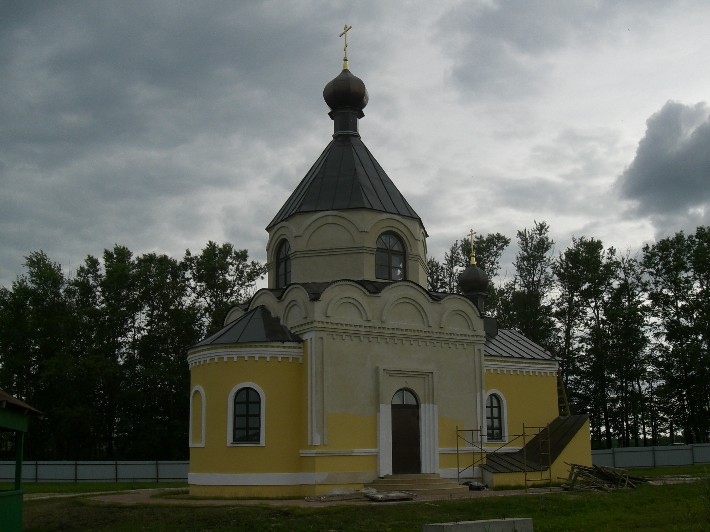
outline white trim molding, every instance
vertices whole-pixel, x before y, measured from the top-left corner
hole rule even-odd
[[[192,485],[215,486],[284,486],[330,484],[357,484],[370,482],[376,478],[376,474],[372,472],[364,472],[355,471],[351,472],[307,472],[285,473],[259,473],[237,474],[203,473],[188,473],[188,483]]]
[[[288,343],[280,343],[272,345],[267,344],[253,345],[240,345],[221,347],[209,347],[202,350],[196,351],[188,355],[188,363],[190,368],[199,365],[210,363],[248,361],[249,359],[258,360],[265,360],[268,362],[274,359],[278,362],[284,361],[301,363],[303,355],[303,347],[301,343],[290,342]]]
[[[435,400],[434,377],[434,371],[425,369],[387,368],[380,367],[378,372],[379,380],[378,448],[378,476],[392,474],[392,432],[391,403],[394,393],[401,388],[407,388],[416,393],[420,402],[420,460],[422,473],[437,473],[439,464],[438,441],[438,411]]]
[[[205,445],[206,408],[206,396],[203,387],[199,385],[195,385],[192,389],[190,395],[190,410],[189,417],[190,421],[189,426],[189,447],[204,447]],[[193,428],[194,422],[193,399],[195,394],[199,394],[201,398],[200,427],[200,437],[198,442],[194,440]]]
[[[308,449],[304,450],[299,450],[300,457],[334,456],[370,456],[378,454],[378,449],[353,449],[331,450],[313,450]]]
[[[266,430],[265,419],[265,393],[258,385],[252,382],[244,382],[235,386],[228,395],[227,416],[227,447],[265,446],[265,434]],[[257,443],[239,443],[233,442],[234,416],[234,399],[237,392],[245,388],[252,388],[260,395],[260,441]]]

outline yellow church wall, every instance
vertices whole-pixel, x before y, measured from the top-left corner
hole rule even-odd
[[[450,448],[455,449],[457,445],[457,429],[463,430],[470,428],[465,425],[465,420],[461,418],[453,418],[445,417],[440,415],[438,419],[438,428],[439,432],[438,437],[439,442],[439,447],[444,448]],[[464,446],[464,441],[459,441],[459,446]]]
[[[577,464],[592,467],[592,459],[590,437],[590,425],[589,420],[587,420],[553,464],[553,481],[560,482],[560,477],[566,479],[568,475],[569,468],[567,464]]]
[[[505,402],[508,441],[523,433],[523,424],[529,427],[538,426],[544,426],[558,416],[557,379],[553,372],[540,374],[501,372],[495,370],[485,372],[485,390],[487,394],[493,391],[499,391]],[[517,446],[522,446],[522,441]]]
[[[367,416],[338,412],[328,414],[327,419],[328,434],[329,434],[327,445],[321,448],[328,449],[356,449],[375,448],[377,445],[377,420],[376,415]]]
[[[204,447],[191,447],[190,452],[190,473],[246,473],[297,472],[300,467],[299,449],[303,446],[303,434],[302,421],[305,417],[304,368],[298,358],[277,360],[276,356],[267,360],[263,358],[213,361],[193,366],[191,370],[192,387],[201,386],[205,393],[206,410]],[[228,445],[228,398],[234,387],[243,383],[255,383],[264,393],[264,445]]]

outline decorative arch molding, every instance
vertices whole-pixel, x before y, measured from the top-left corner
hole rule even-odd
[[[473,302],[464,296],[459,294],[448,294],[441,300],[442,304],[446,305],[452,309],[450,310],[459,309],[463,312],[478,318],[482,318],[480,311],[473,303]]]
[[[458,308],[450,308],[443,313],[440,324],[440,328],[449,328],[476,331],[475,325],[469,314],[465,310]],[[455,318],[458,318],[466,324],[466,327],[457,327],[449,324],[454,323]]]
[[[334,317],[339,316],[338,310],[339,310],[341,306],[346,305],[353,307],[359,312],[361,321],[371,321],[371,316],[365,304],[359,299],[351,295],[335,296],[328,304],[326,308],[326,317]]]
[[[267,261],[270,265],[276,261],[276,255],[278,244],[284,239],[289,241],[293,253],[294,245],[296,236],[291,225],[285,222],[280,225],[270,234],[266,249],[267,249]]]
[[[431,327],[431,320],[426,310],[425,306],[421,302],[414,298],[409,296],[399,296],[387,302],[383,310],[381,319],[383,323],[406,323],[408,322],[397,321],[392,317],[396,313],[395,309],[400,305],[404,305],[414,309],[418,314],[421,320],[420,326]]]
[[[500,400],[501,414],[501,420],[502,440],[490,440],[497,442],[508,442],[508,423],[507,402],[503,393],[497,389],[486,390],[484,397],[483,406],[484,413],[483,418],[487,426],[488,419],[487,416],[487,410],[488,398],[493,395],[497,396]],[[487,431],[484,435],[484,442],[488,442]]]
[[[415,253],[419,252],[417,243],[420,242],[420,237],[417,233],[413,232],[412,227],[397,217],[385,214],[380,214],[373,218],[365,229],[368,234],[366,242],[368,246],[375,247],[377,239],[381,233],[391,231],[400,234],[408,248],[408,252]],[[407,220],[423,229],[423,226],[417,220]]]
[[[358,219],[344,214],[340,211],[331,210],[329,211],[318,212],[310,215],[301,215],[300,220],[302,220],[300,233],[296,236],[303,237],[307,237],[308,228],[314,224],[320,219],[330,217],[339,218],[350,224],[356,231],[361,232],[367,231],[367,229],[361,222],[358,226]],[[353,209],[347,212],[358,212],[361,210]]]
[[[311,249],[313,246],[313,241],[321,231],[331,225],[335,226],[350,237],[350,242],[343,242],[344,246],[340,247],[349,247],[357,244],[363,239],[360,235],[361,229],[348,217],[333,211],[329,211],[312,217],[305,221],[302,231],[303,245],[299,245],[297,251],[304,249]]]
[[[320,297],[320,301],[326,301],[343,297],[349,295],[354,298],[363,300],[374,295],[370,293],[363,286],[351,280],[345,279],[341,279],[331,282],[323,291]]]
[[[381,293],[383,297],[391,298],[406,297],[414,298],[421,302],[422,305],[429,305],[433,300],[427,290],[416,282],[409,280],[404,280],[389,284],[382,289]]]
[[[306,320],[312,318],[310,301],[308,293],[304,287],[298,284],[291,284],[278,299],[279,303],[272,313],[275,316],[281,316],[281,322],[288,327]],[[294,312],[299,312],[300,308],[301,316],[294,320]]]
[[[227,417],[227,447],[233,447],[256,446],[265,446],[265,434],[266,430],[265,421],[265,394],[262,388],[254,382],[242,382],[233,387],[228,394]],[[245,388],[251,388],[259,394],[260,400],[260,441],[257,443],[234,443],[232,438],[234,426],[234,400],[236,393]]]
[[[246,313],[242,308],[236,305],[230,309],[225,317],[223,324],[225,326],[242,316]]]
[[[279,312],[275,312],[273,311],[279,307],[279,301],[276,296],[269,289],[263,288],[256,292],[249,305],[249,310],[261,305],[265,307],[274,315],[279,315]],[[293,287],[298,286],[297,285],[289,287],[289,291]]]
[[[189,426],[189,447],[205,447],[206,408],[206,398],[204,390],[201,385],[195,385],[190,392],[190,412],[189,417],[190,421]],[[193,431],[193,427],[196,425],[195,420],[195,415],[199,415],[199,434],[199,438],[197,438]],[[195,411],[195,402],[194,400],[196,395],[200,397],[200,404],[199,413]]]
[[[308,314],[307,307],[302,302],[298,296],[297,298],[290,299],[285,306],[283,313],[282,322],[285,326],[290,327],[308,320]]]

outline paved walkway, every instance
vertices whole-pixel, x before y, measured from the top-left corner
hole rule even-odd
[[[424,495],[418,496],[412,501],[375,502],[368,499],[361,498],[355,493],[352,499],[321,500],[291,499],[190,499],[187,495],[181,496],[161,497],[160,494],[169,494],[171,490],[159,489],[139,490],[128,492],[96,495],[92,494],[88,497],[92,500],[107,503],[132,505],[136,504],[161,505],[210,506],[226,506],[249,505],[284,506],[321,507],[337,505],[367,505],[400,504],[406,503],[461,499],[469,499],[526,494],[536,495],[560,492],[560,488],[536,488],[527,490],[472,491],[449,495]]]

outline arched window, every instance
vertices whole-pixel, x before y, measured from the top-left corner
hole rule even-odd
[[[233,443],[257,443],[260,441],[261,425],[261,400],[257,391],[251,388],[243,388],[235,394],[234,403],[234,415],[233,438]]]
[[[403,388],[394,393],[392,400],[392,405],[418,405],[419,403],[415,395],[408,389]]]
[[[486,404],[487,441],[503,441],[503,407],[501,397],[493,392],[487,397]]]
[[[263,391],[255,383],[243,383],[234,387],[229,395],[228,412],[228,424],[227,445],[265,445],[265,429],[264,425],[265,415],[265,404]]]
[[[190,447],[205,447],[205,419],[206,407],[204,390],[199,384],[193,388],[190,398],[190,415],[189,438],[189,443]]]
[[[404,245],[401,239],[396,235],[392,233],[384,233],[377,238],[375,260],[376,258],[375,270],[376,278],[381,279],[398,281],[406,279],[406,253]]]
[[[291,269],[290,246],[288,240],[282,240],[277,249],[276,260],[276,288],[281,288],[287,286],[291,281]]]

